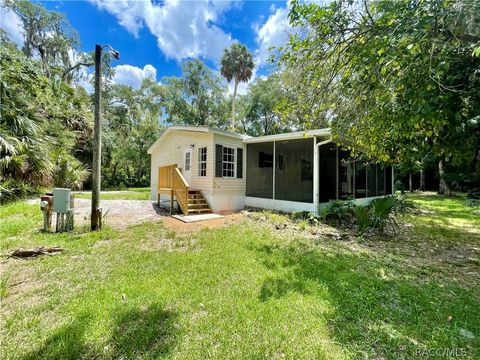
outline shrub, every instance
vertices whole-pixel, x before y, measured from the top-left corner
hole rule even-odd
[[[294,212],[292,215],[292,219],[295,221],[303,222],[304,221],[311,225],[315,225],[319,223],[320,219],[319,215],[313,212],[305,211],[302,211],[298,212]]]
[[[359,235],[363,235],[367,229],[371,227],[372,225],[372,221],[369,207],[358,206],[354,211],[355,216],[358,228],[358,233]]]
[[[396,180],[394,184],[394,187],[395,191],[400,191],[402,195],[405,191],[405,187],[402,181],[400,180]]]
[[[381,233],[383,233],[386,227],[391,226],[393,230],[398,227],[394,217],[395,214],[403,213],[414,207],[413,203],[404,196],[386,196],[388,197],[374,199],[368,207],[357,207],[354,212],[359,235],[363,235],[370,227],[376,229]]]
[[[380,231],[380,233],[383,233],[385,229],[390,224],[392,228],[396,228],[397,224],[393,216],[395,207],[397,203],[397,199],[394,197],[385,197],[383,198],[378,198],[373,200],[370,205],[370,215],[372,226]]]
[[[480,200],[476,199],[468,199],[465,201],[465,205],[468,207],[480,207]]]
[[[477,188],[470,190],[467,195],[467,198],[470,199],[476,199],[480,200],[480,188]]]
[[[414,208],[415,208],[415,204],[404,195],[392,195],[387,197],[388,198],[393,198],[394,200],[393,212],[397,214],[405,213],[406,212]]]
[[[35,196],[41,193],[43,189],[34,187],[33,188],[28,184],[24,182],[12,179],[8,179],[0,182],[0,204],[4,204],[15,201],[24,199],[30,196]]]
[[[345,201],[340,200],[336,200],[331,202],[324,208],[319,211],[320,215],[320,218],[326,221],[337,221],[348,220],[352,218],[354,214],[354,210],[356,206],[353,201],[349,200]]]

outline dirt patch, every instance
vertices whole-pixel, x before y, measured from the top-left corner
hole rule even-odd
[[[198,231],[206,228],[208,229],[231,225],[232,224],[240,221],[245,218],[243,213],[235,213],[237,214],[226,215],[222,218],[214,219],[191,223],[185,223],[177,219],[170,217],[164,217],[164,224],[169,228],[179,233],[190,233]]]

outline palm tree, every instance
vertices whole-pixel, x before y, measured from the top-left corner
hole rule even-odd
[[[231,114],[232,127],[235,123],[234,121],[235,113],[235,104],[237,89],[239,82],[248,82],[252,76],[254,66],[255,66],[252,55],[244,44],[237,43],[233,43],[230,48],[225,49],[221,61],[221,75],[230,83],[233,78],[234,82],[234,90],[232,102],[232,116]]]

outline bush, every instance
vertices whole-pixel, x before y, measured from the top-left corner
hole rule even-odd
[[[301,211],[299,212],[294,212],[292,215],[292,219],[297,222],[306,222],[311,225],[315,225],[319,223],[320,219],[319,215],[315,213],[307,211]]]
[[[41,193],[43,189],[39,188],[33,188],[29,185],[23,182],[10,179],[8,179],[0,182],[0,204],[4,204],[15,201],[24,199],[28,197],[37,195]]]
[[[392,195],[386,197],[395,199],[394,201],[393,212],[397,214],[401,214],[407,212],[415,207],[414,203],[410,200],[404,195]]]
[[[394,190],[396,191],[400,191],[402,195],[405,191],[405,187],[402,181],[400,180],[396,180],[394,184]]]
[[[468,207],[480,207],[480,200],[476,199],[468,199],[465,201],[465,205]]]
[[[413,203],[404,196],[388,196],[386,197],[374,199],[368,207],[357,207],[354,212],[359,235],[363,235],[369,228],[377,229],[381,234],[389,226],[395,230],[398,226],[395,220],[394,215],[403,213],[414,207]]]
[[[358,228],[357,230],[359,235],[363,235],[367,229],[371,227],[372,225],[371,215],[370,214],[369,207],[358,206],[355,210],[354,212]]]
[[[397,226],[396,222],[393,216],[395,207],[397,203],[397,199],[394,197],[386,197],[374,199],[370,205],[371,209],[370,214],[372,225],[372,227],[378,229],[382,234],[388,225],[392,225],[392,228],[396,228]]]
[[[331,202],[324,208],[319,211],[321,219],[327,221],[334,221],[336,222],[344,220],[350,220],[354,215],[354,211],[356,207],[353,201],[349,200],[345,201],[337,200]]]
[[[475,188],[468,192],[467,197],[469,199],[475,199],[480,200],[480,188]]]

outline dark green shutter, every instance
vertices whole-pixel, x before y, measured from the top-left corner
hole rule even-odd
[[[236,177],[238,178],[242,178],[243,176],[243,149],[241,148],[237,148],[237,172]]]
[[[218,144],[216,144],[215,149],[216,147],[215,156],[215,177],[222,177],[222,164],[223,150],[223,146]]]

